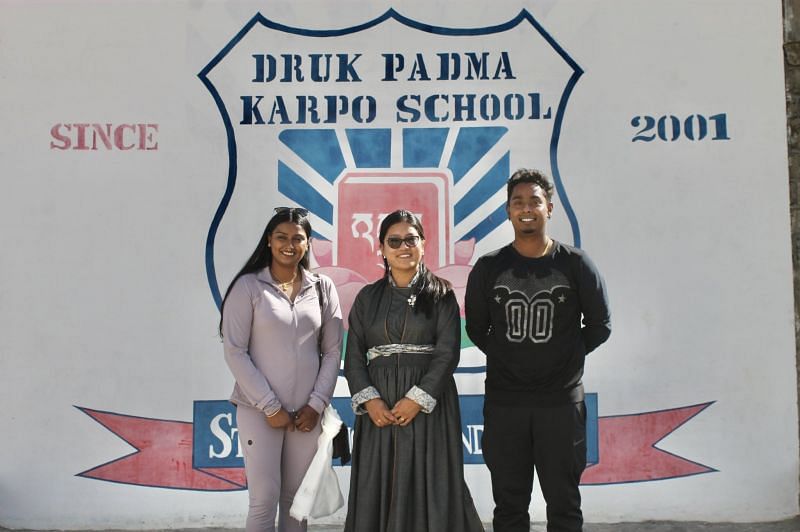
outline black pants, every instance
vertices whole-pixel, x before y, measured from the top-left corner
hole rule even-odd
[[[585,403],[579,403],[550,407],[484,405],[484,428],[482,446],[485,462],[491,474],[492,488],[495,505],[493,524],[494,532],[528,532],[530,528],[529,510],[535,467],[546,504],[547,532],[581,532],[583,522],[579,484],[581,475],[586,466]]]

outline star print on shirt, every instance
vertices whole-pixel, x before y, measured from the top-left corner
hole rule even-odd
[[[496,295],[494,299],[499,305],[501,302],[502,301],[500,296],[498,295]]]
[[[564,303],[566,300],[566,296],[562,294],[558,298],[559,303]]]

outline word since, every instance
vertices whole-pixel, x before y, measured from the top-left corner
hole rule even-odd
[[[155,136],[158,131],[158,124],[141,123],[133,124],[122,124],[78,123],[68,124],[58,123],[53,126],[50,131],[52,139],[50,143],[50,148],[60,150],[103,150],[107,151],[114,150],[127,151],[131,150],[144,151],[158,150],[158,143]]]

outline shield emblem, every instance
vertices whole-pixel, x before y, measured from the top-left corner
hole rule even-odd
[[[549,230],[557,239],[580,246],[580,231],[557,164],[558,145],[569,96],[583,70],[527,11],[498,26],[468,29],[436,27],[413,20],[390,9],[382,16],[355,27],[332,30],[313,30],[283,26],[258,14],[249,21],[199,74],[220,112],[227,136],[228,171],[222,196],[208,231],[205,259],[210,291],[218,306],[225,288],[252,249],[275,206],[290,205],[308,208],[313,229],[312,266],[333,278],[345,317],[360,288],[384,275],[376,235],[383,216],[400,208],[421,214],[426,235],[426,263],[435,273],[451,281],[461,304],[472,262],[482,254],[505,245],[513,237],[505,216],[506,180],[517,167],[538,167],[553,176],[556,208]],[[464,334],[457,381],[462,392],[482,392],[485,357]]]
[[[313,264],[332,276],[343,296],[344,307],[360,286],[383,275],[377,248],[377,229],[384,215],[400,207],[422,214],[427,236],[426,255],[429,267],[452,281],[461,297],[471,262],[480,254],[506,244],[511,234],[502,228],[505,220],[505,180],[518,167],[539,167],[554,176],[558,206],[551,226],[556,238],[580,246],[580,232],[557,163],[558,142],[568,97],[582,70],[526,10],[499,27],[463,29],[436,27],[408,19],[391,9],[379,18],[355,27],[336,30],[312,30],[283,26],[256,14],[199,75],[214,99],[225,125],[229,166],[224,192],[209,228],[206,246],[206,266],[211,294],[219,305],[220,294],[256,242],[275,205],[298,205],[309,209],[314,233]]]

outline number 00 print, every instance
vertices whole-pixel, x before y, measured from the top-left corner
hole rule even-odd
[[[658,118],[646,115],[635,116],[631,121],[631,125],[635,128],[639,128],[632,139],[632,142],[650,142],[657,139],[663,141],[672,142],[678,140],[682,137],[691,141],[698,141],[706,139],[713,140],[729,140],[727,128],[727,115],[723,113],[711,116],[707,118],[703,115],[693,114],[682,120],[674,115],[665,115]]]
[[[552,300],[538,299],[531,302],[521,299],[511,299],[506,304],[507,337],[508,341],[519,343],[528,338],[535,343],[549,342],[552,332],[552,327],[554,306]]]

